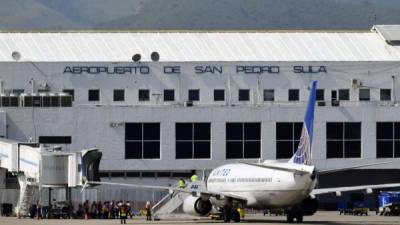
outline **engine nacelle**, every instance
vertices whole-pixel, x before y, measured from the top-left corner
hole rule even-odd
[[[318,207],[318,200],[314,198],[314,199],[309,197],[301,202],[300,205],[304,215],[308,216],[312,215],[317,211]]]
[[[183,207],[183,211],[188,214],[190,215],[197,216],[205,216],[210,213],[212,209],[212,205],[209,199],[204,200],[200,197],[197,197],[189,196],[184,200]]]

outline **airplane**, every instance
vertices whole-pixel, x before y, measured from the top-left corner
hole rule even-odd
[[[297,150],[291,159],[287,162],[267,160],[263,162],[255,163],[236,162],[223,165],[212,170],[205,185],[189,184],[187,188],[182,189],[173,187],[169,187],[129,184],[92,181],[87,181],[86,185],[115,185],[136,188],[167,190],[174,192],[183,192],[192,193],[183,201],[183,211],[188,214],[196,216],[207,216],[215,207],[222,211],[225,222],[240,221],[240,214],[235,209],[239,207],[257,209],[263,209],[284,208],[286,213],[286,220],[291,223],[295,221],[299,223],[303,223],[303,216],[313,215],[318,210],[318,202],[316,195],[331,193],[338,195],[345,191],[365,190],[371,194],[372,189],[383,188],[399,187],[400,183],[395,183],[349,187],[343,187],[320,189],[316,188],[317,174],[329,173],[379,164],[384,164],[388,162],[359,165],[343,168],[318,171],[312,163],[311,153],[313,133],[313,127],[317,85],[317,81],[312,81],[308,104],[303,124],[300,141]]]

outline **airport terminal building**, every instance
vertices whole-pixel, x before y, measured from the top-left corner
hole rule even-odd
[[[392,163],[374,166],[349,172],[321,176],[319,187],[400,182],[400,26],[388,26],[375,26],[369,31],[191,32],[26,32],[0,32],[0,136],[25,142],[37,142],[52,146],[59,146],[66,152],[95,147],[104,152],[100,168],[102,181],[167,185],[174,185],[179,177],[189,177],[194,169],[199,175],[225,163],[237,161],[256,162],[262,160],[289,160],[298,144],[311,81],[317,79],[318,85],[312,153],[313,161],[318,169],[338,168],[367,163],[392,161]],[[122,198],[128,192],[100,190],[97,199]],[[10,188],[8,174],[1,171],[0,190]]]

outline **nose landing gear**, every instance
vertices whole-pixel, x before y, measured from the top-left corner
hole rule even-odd
[[[288,223],[293,223],[295,219],[297,223],[302,223],[303,221],[303,213],[302,209],[296,206],[294,207],[292,207],[286,210],[287,220]]]

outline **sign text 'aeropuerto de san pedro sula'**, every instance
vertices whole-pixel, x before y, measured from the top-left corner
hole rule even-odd
[[[151,74],[151,67],[146,65],[124,66],[80,66],[65,66],[63,73],[66,74],[94,74],[92,75],[101,74],[119,75],[130,74]],[[281,71],[281,67],[274,65],[233,65],[234,68],[232,72],[232,66],[229,66],[229,71],[226,72],[229,74],[233,73],[240,74],[279,74]],[[192,71],[185,71],[197,74],[223,74],[228,68],[220,65],[196,65],[191,67]],[[327,73],[327,67],[323,65],[318,66],[302,65],[296,65],[291,67],[291,72],[298,74],[312,74]],[[161,70],[165,74],[181,74],[182,70],[181,66],[177,65],[170,65],[166,66],[162,66]]]

